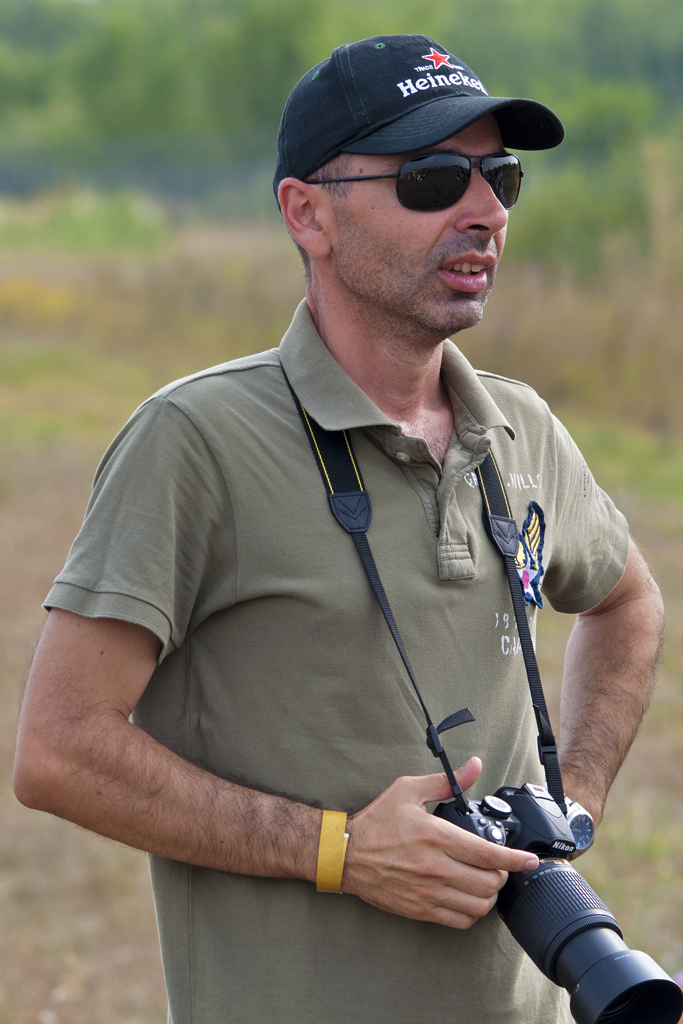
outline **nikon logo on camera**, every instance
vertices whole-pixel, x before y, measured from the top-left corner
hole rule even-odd
[[[568,853],[575,851],[575,844],[564,842],[560,840],[555,840],[552,844],[552,848],[559,851]]]

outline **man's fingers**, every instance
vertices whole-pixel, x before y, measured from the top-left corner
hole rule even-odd
[[[411,791],[411,795],[416,804],[423,807],[429,802],[448,800],[452,795],[445,773],[437,773],[424,776],[404,777],[396,782],[403,785]]]
[[[448,897],[444,898],[442,902],[434,906],[429,914],[425,919],[433,922],[443,924],[461,930],[469,929],[478,920],[482,918],[492,910],[497,900],[497,895],[487,900],[482,900],[474,902],[458,901],[458,905],[450,907]]]
[[[423,894],[408,911],[406,915],[422,920],[445,924],[461,929],[469,928],[476,921],[487,915],[496,904],[498,894],[486,897],[477,897],[447,886],[440,886],[429,895]]]
[[[527,872],[536,869],[540,862],[536,855],[523,850],[519,850],[498,846],[492,843],[473,837],[477,841],[477,849],[469,863],[487,869],[495,869],[507,872]]]
[[[469,789],[478,779],[482,769],[482,761],[477,757],[473,755],[460,769],[455,772],[456,779],[458,783],[463,790]]]
[[[480,869],[514,872],[534,870],[539,864],[538,857],[532,853],[492,843],[444,819],[432,817],[432,825],[440,831],[443,842],[438,844],[450,858],[462,864],[468,864]]]
[[[435,907],[430,915],[426,920],[459,930],[468,930],[478,919],[444,907]]]
[[[422,805],[435,801],[447,800],[453,797],[445,773],[436,773],[431,775],[412,777],[411,782],[414,787],[414,794],[417,802]],[[476,756],[471,758],[459,769],[455,773],[456,780],[462,789],[466,790],[476,782],[482,770],[482,761]],[[403,781],[408,782],[408,777]]]
[[[498,892],[507,881],[508,872],[500,870],[488,870],[477,868],[465,863],[461,863],[458,870],[457,887],[460,891],[465,892],[476,898],[485,899],[495,898]],[[447,879],[447,884],[452,886],[452,879]]]
[[[438,906],[463,914],[474,920],[485,917],[495,905],[497,900],[497,892],[492,896],[485,898],[477,897],[453,889],[445,890],[438,900]]]
[[[435,922],[462,929],[468,928],[477,920],[487,915],[495,905],[498,897],[498,889],[503,879],[499,878],[496,873],[490,873],[495,879],[489,879],[488,884],[482,886],[481,879],[476,880],[467,873],[463,876],[462,886],[453,884],[453,879],[445,878],[439,873],[431,878],[423,876],[421,872],[416,876],[407,877],[400,888],[389,887],[378,901],[376,895],[371,901],[382,908],[416,920]]]
[[[459,857],[452,857],[441,845],[438,851],[431,849],[429,857],[416,857],[405,862],[403,866],[407,873],[417,879],[421,885],[435,884],[440,892],[449,892],[454,899],[455,892],[464,893],[473,898],[487,900],[495,897],[507,880],[509,873],[505,870],[474,865],[471,860],[463,851],[459,851]],[[473,838],[478,844],[486,841],[464,834],[468,839]]]
[[[538,858],[535,854],[491,843],[448,822],[443,823],[454,831],[451,832],[448,853],[453,859],[480,869],[508,872],[516,872],[534,870],[539,864]]]

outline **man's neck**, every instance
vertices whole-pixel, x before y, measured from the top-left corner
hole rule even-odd
[[[335,303],[314,298],[309,289],[306,298],[316,328],[327,348],[342,368],[388,418],[402,426],[406,434],[424,437],[437,460],[442,463],[453,427],[452,409],[440,376],[444,341],[433,338],[405,338],[402,330],[391,330],[397,325],[379,324],[373,317],[370,324],[357,310],[336,309]]]

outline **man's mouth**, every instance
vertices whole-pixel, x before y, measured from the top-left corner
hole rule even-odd
[[[486,289],[488,285],[487,269],[494,262],[490,259],[483,261],[475,262],[471,260],[465,260],[440,267],[440,274],[442,278],[450,287],[460,291],[475,293]]]
[[[451,269],[452,272],[457,273],[461,273],[469,275],[470,273],[477,274],[486,268],[483,264],[471,264],[467,262],[460,264],[455,264]]]

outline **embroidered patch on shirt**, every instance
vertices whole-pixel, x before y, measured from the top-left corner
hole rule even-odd
[[[543,600],[541,594],[541,581],[545,571],[542,564],[542,557],[545,529],[544,511],[536,502],[532,501],[529,506],[529,515],[522,528],[517,555],[515,560],[516,566],[524,592],[525,604],[535,603],[539,608],[543,608]]]

